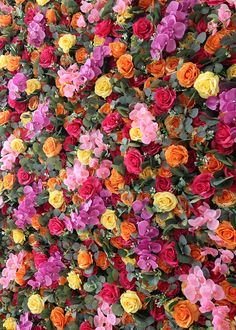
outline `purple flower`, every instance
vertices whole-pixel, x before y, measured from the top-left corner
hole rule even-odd
[[[23,313],[20,317],[20,323],[21,324],[17,325],[16,330],[31,330],[33,325],[34,324],[30,321],[29,320],[29,313],[27,312],[25,313]]]
[[[225,91],[221,93],[219,98],[220,100],[220,109],[223,114],[224,114],[223,119],[223,121],[227,124],[235,124],[236,112],[236,88],[232,88],[231,90]]]
[[[158,266],[157,262],[156,261],[156,256],[150,253],[144,252],[139,258],[138,262],[137,263],[140,268],[141,269],[146,271],[155,270]]]
[[[37,13],[34,17],[32,21],[29,25],[28,30],[28,43],[33,46],[37,48],[41,46],[43,42],[46,35],[44,31],[45,29],[45,20],[43,14],[39,13]]]
[[[27,79],[25,75],[22,73],[18,73],[11,79],[10,79],[7,86],[9,91],[9,95],[10,99],[15,100],[16,98],[20,98],[20,93],[24,92],[26,88],[26,83]]]
[[[150,239],[158,236],[159,234],[159,230],[157,228],[150,226],[150,224],[149,222],[144,220],[145,221],[140,221],[138,224],[138,229],[139,237],[146,237],[150,238]]]
[[[32,138],[36,136],[36,134],[41,132],[43,128],[44,128],[50,124],[50,118],[48,114],[49,107],[48,106],[48,102],[44,102],[46,103],[39,104],[38,108],[33,113],[31,122],[27,123],[26,127],[29,131],[27,135],[30,138]]]
[[[102,67],[104,63],[104,59],[105,57],[110,55],[110,48],[111,47],[102,45],[94,48],[92,57],[95,63],[98,67]]]

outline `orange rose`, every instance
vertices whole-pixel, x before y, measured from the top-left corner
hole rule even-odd
[[[125,192],[121,194],[121,200],[124,204],[128,206],[132,206],[134,200],[134,196],[132,192],[125,191]]]
[[[158,169],[158,172],[159,176],[169,178],[173,176],[172,172],[168,169],[167,169],[162,166]]]
[[[184,118],[180,115],[176,115],[172,116],[169,116],[165,119],[164,123],[168,132],[170,138],[178,138],[180,133],[183,126],[182,119]]]
[[[180,145],[172,145],[168,147],[167,147],[165,151],[165,156],[167,164],[171,167],[177,167],[183,164],[186,164],[188,160],[188,152],[186,148],[184,146]]]
[[[231,207],[235,205],[236,203],[236,193],[232,191],[227,189],[223,189],[221,192],[213,197],[213,202],[219,206],[222,207]]]
[[[15,180],[15,175],[10,173],[9,173],[3,177],[3,183],[4,189],[10,190],[11,188],[12,190]]]
[[[65,325],[65,320],[64,311],[63,309],[59,307],[55,307],[51,312],[50,317],[50,319],[52,323],[57,330],[63,330]]]
[[[158,267],[164,272],[167,274],[171,272],[171,267],[165,263],[162,259],[158,259],[157,264],[158,262]]]
[[[179,63],[179,61],[180,59],[176,57],[168,57],[166,60],[166,69],[167,73],[171,73],[175,72],[176,69]]]
[[[139,1],[138,5],[141,9],[146,10],[150,7],[154,7],[154,0],[139,0]]]
[[[105,185],[107,189],[111,192],[115,194],[118,194],[119,192],[119,190],[123,189],[125,184],[125,180],[124,178],[117,170],[113,169],[112,168],[111,175],[109,178],[110,179],[105,180]]]
[[[174,310],[172,314],[178,326],[182,327],[183,328],[189,328],[194,322],[198,320],[200,314],[198,308],[196,304],[193,304],[188,301],[189,300],[181,300],[174,306]]]
[[[136,228],[134,224],[128,221],[123,221],[120,226],[121,232],[121,237],[126,241],[128,241],[130,239],[131,235],[132,234],[136,232]]]
[[[0,15],[0,27],[6,27],[10,25],[12,21],[12,17],[9,15]]]
[[[59,143],[58,140],[52,137],[48,137],[50,138],[47,138],[43,145],[43,150],[47,157],[50,158],[58,155],[60,152],[62,148],[62,144]]]
[[[204,49],[208,54],[213,55],[218,49],[222,47],[221,43],[221,39],[225,36],[229,34],[229,31],[223,29],[213,34],[215,35],[210,35],[207,40],[204,46]]]
[[[219,244],[229,249],[235,249],[236,247],[236,231],[233,227],[229,221],[223,221],[216,230],[216,234],[220,237],[223,242],[223,244]]]
[[[201,249],[196,245],[191,244],[190,247],[191,249],[191,253],[190,253],[193,259],[198,261],[203,262],[205,259],[205,255],[204,257],[201,253]]]
[[[224,281],[220,283],[220,285],[223,289],[226,297],[228,301],[229,301],[234,304],[236,304],[236,288],[230,285],[230,283],[226,280],[224,280]]]
[[[128,54],[125,54],[120,56],[116,63],[117,67],[119,73],[126,78],[132,78],[134,74],[134,68],[132,60],[132,56]]]
[[[197,65],[191,62],[186,62],[188,63],[184,63],[180,69],[178,70],[176,74],[179,84],[184,87],[188,88],[192,86],[199,75],[200,74],[200,70],[198,69]]]
[[[102,270],[106,270],[109,266],[110,264],[107,257],[106,253],[102,251],[99,251],[98,258],[96,259],[95,260],[96,265],[102,269]]]
[[[122,325],[133,324],[134,322],[134,320],[132,314],[127,313],[125,312],[122,316],[121,321]]]
[[[20,67],[20,63],[21,57],[19,56],[15,56],[9,55],[7,59],[7,68],[6,66],[7,70],[8,70],[12,72],[13,71],[17,71]]]
[[[111,52],[112,56],[116,58],[118,58],[122,55],[125,54],[127,47],[124,43],[120,42],[116,41],[118,42],[113,42],[109,44],[109,45]]]
[[[26,265],[22,264],[16,273],[15,281],[18,285],[22,286],[27,282],[24,279],[24,277],[28,268]]]
[[[199,170],[204,173],[208,172],[210,173],[214,173],[223,169],[224,165],[224,164],[219,161],[214,155],[215,154],[206,154],[207,159],[207,163]]]
[[[40,226],[39,218],[40,220],[40,216],[39,214],[35,214],[32,218],[32,227],[37,230],[39,230],[41,225]]]
[[[34,96],[30,98],[28,104],[28,108],[31,110],[36,110],[38,106],[39,101],[39,97],[38,96]]]
[[[111,108],[109,103],[106,103],[100,107],[98,111],[101,113],[108,114],[111,112]]]
[[[112,237],[110,240],[110,244],[113,246],[118,249],[122,249],[124,246],[123,242],[124,244],[124,242],[121,236],[116,236],[118,237]]]
[[[56,110],[55,111],[57,116],[62,115],[66,115],[67,114],[67,110],[64,108],[63,104],[59,103],[58,103],[56,107]]]
[[[91,252],[84,250],[80,250],[77,257],[78,266],[82,269],[88,269],[93,262],[93,260]]]
[[[57,21],[57,19],[56,14],[54,9],[47,9],[46,14],[46,19],[48,24],[53,23],[55,24]]]
[[[75,29],[78,27],[77,22],[79,18],[82,14],[78,12],[76,13],[72,16],[71,22],[71,26]]]
[[[164,76],[165,74],[165,60],[161,59],[162,60],[152,62],[152,63],[147,65],[146,67],[148,72],[149,72],[156,78],[160,78]]]
[[[192,213],[190,207],[189,208],[189,203],[187,199],[183,196],[182,195],[178,196],[178,198],[179,202],[174,210],[174,213],[178,216],[180,217],[184,210],[184,214],[185,213],[187,217],[190,217],[191,213]]]
[[[85,49],[87,48],[82,47],[78,49],[75,54],[75,58],[77,62],[77,63],[82,64],[84,63],[88,54],[87,50]]]
[[[179,99],[181,105],[186,108],[191,109],[195,106],[195,101],[192,97],[192,99],[187,96],[186,94],[182,93],[178,96],[178,100]]]
[[[7,110],[5,111],[0,112],[0,125],[4,125],[5,124],[9,121],[10,117],[10,111]]]

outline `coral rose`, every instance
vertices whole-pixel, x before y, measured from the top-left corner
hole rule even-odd
[[[165,60],[161,59],[162,60],[155,61],[147,65],[147,71],[151,73],[154,77],[159,78],[163,77],[165,74]]]
[[[190,303],[188,300],[181,300],[174,306],[174,310],[172,314],[178,326],[182,327],[183,328],[189,328],[194,322],[198,320],[200,314],[197,306],[198,305]]]
[[[55,307],[51,312],[50,317],[50,319],[52,323],[57,330],[62,330],[64,329],[65,321],[64,311],[63,309],[59,307]]]
[[[114,41],[116,42],[109,43],[109,47],[111,51],[112,56],[116,58],[118,58],[126,52],[127,46],[123,43],[118,41]]]
[[[182,67],[178,70],[176,74],[178,81],[180,85],[187,88],[191,87],[194,83],[196,79],[200,73],[200,71],[197,66],[197,65],[191,62],[186,62],[188,63],[184,63]]]
[[[229,221],[223,221],[216,230],[216,233],[223,242],[223,246],[229,249],[235,249],[236,247],[236,231],[233,227]]]
[[[179,145],[172,145],[168,147],[167,148],[165,151],[165,156],[167,164],[171,167],[177,167],[188,162],[188,153],[187,149],[183,146]]]
[[[80,250],[77,257],[77,260],[79,268],[84,269],[82,270],[88,269],[93,262],[93,260],[91,252],[84,250]]]
[[[62,148],[62,144],[59,143],[58,140],[52,137],[48,137],[50,138],[47,138],[43,145],[43,150],[46,156],[49,158],[56,156],[59,154]]]
[[[12,20],[11,16],[9,15],[0,15],[0,27],[6,27],[10,25]]]
[[[121,55],[117,61],[116,65],[119,73],[126,78],[130,78],[133,77],[134,73],[134,66],[132,60],[133,59],[131,55],[129,54],[123,54],[125,55]]]

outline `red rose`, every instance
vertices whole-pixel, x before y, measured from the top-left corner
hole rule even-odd
[[[34,180],[34,174],[30,174],[27,172],[22,168],[20,168],[17,173],[17,175],[18,181],[20,185],[27,185],[33,182]]]
[[[136,282],[135,278],[130,282],[127,277],[127,272],[126,270],[122,270],[119,275],[119,281],[121,286],[126,290],[132,290],[136,287],[136,283],[134,282]]]
[[[224,155],[227,155],[233,152],[234,139],[232,138],[231,134],[231,130],[229,126],[223,123],[219,123],[216,128],[217,128],[217,130],[211,145],[212,148],[217,150],[220,153]]]
[[[170,285],[168,282],[161,280],[158,281],[157,289],[163,293],[165,293],[168,289]]]
[[[205,17],[202,17],[197,24],[196,29],[198,33],[205,32],[207,29],[207,23],[204,18]]]
[[[109,19],[105,20],[104,20],[97,24],[95,28],[95,34],[98,35],[98,36],[103,38],[107,37],[110,33],[112,28],[112,21]]]
[[[194,172],[194,171],[196,168],[195,161],[196,163],[196,153],[195,151],[191,149],[191,150],[188,151],[189,158],[188,156],[188,161],[185,165],[185,166],[188,170],[190,173]]]
[[[172,243],[166,243],[164,244],[160,253],[160,256],[163,261],[169,265],[173,267],[174,267],[178,266],[178,262],[175,247],[175,242],[170,242]]]
[[[125,270],[126,268],[125,264],[119,254],[116,254],[115,257],[112,258],[112,262],[114,263],[114,268],[118,269],[119,270]]]
[[[39,62],[40,66],[43,68],[47,68],[51,67],[51,66],[55,61],[56,63],[56,57],[54,53],[54,47],[50,46],[48,46],[44,48],[40,55]]]
[[[165,311],[163,306],[159,307],[158,307],[156,303],[154,301],[153,308],[150,312],[150,313],[154,320],[158,322],[159,321],[163,321],[165,318]]]
[[[87,200],[94,196],[95,194],[100,192],[102,189],[102,187],[100,181],[96,178],[92,176],[93,177],[90,177],[83,183],[81,187],[78,191],[79,196],[85,200]]]
[[[26,49],[24,49],[21,56],[22,58],[22,60],[26,61],[30,61],[31,55],[31,53]]]
[[[152,156],[157,154],[161,149],[161,146],[158,144],[154,142],[151,142],[149,145],[145,146],[142,147],[143,154],[144,153],[145,153],[149,155],[153,155]]]
[[[192,183],[191,187],[193,194],[196,194],[201,196],[205,198],[207,198],[213,195],[215,191],[215,188],[211,186],[210,181],[210,180],[214,178],[212,174],[210,173],[203,173],[195,177]]]
[[[124,159],[124,164],[126,168],[129,173],[138,175],[142,170],[141,166],[142,164],[143,158],[140,152],[136,149],[129,149],[129,151],[125,154]]]
[[[15,110],[18,114],[21,114],[26,111],[27,107],[27,103],[23,102],[18,102],[20,101],[13,100],[9,98],[8,97],[8,102],[9,106]]]
[[[171,182],[170,178],[161,177],[157,177],[156,179],[155,188],[157,192],[159,192],[170,191],[171,189]]]
[[[118,287],[115,284],[105,283],[104,282],[102,290],[100,291],[99,295],[102,299],[104,301],[111,305],[112,304],[113,304],[118,300],[120,295],[120,291]]]
[[[79,138],[81,132],[82,120],[78,119],[76,119],[71,122],[67,124],[65,128],[67,132],[70,136],[74,136],[75,138]]]
[[[64,141],[63,143],[63,147],[65,151],[69,151],[73,150],[73,146],[77,143],[77,139],[73,136],[67,136]]]
[[[206,0],[206,3],[210,6],[216,6],[224,3],[224,0]]]
[[[202,118],[204,114],[205,113],[201,112],[193,119],[192,125],[193,123],[193,127],[205,126],[206,124],[206,122],[200,118],[202,115]]]
[[[33,251],[33,255],[35,267],[37,269],[39,269],[40,264],[47,261],[48,260],[47,256],[43,253],[41,252],[37,252]]]
[[[189,264],[181,264],[183,265],[179,265],[176,269],[175,267],[175,275],[179,276],[181,275],[188,274],[191,267]]]
[[[50,245],[49,249],[49,253],[50,255],[54,255],[55,253],[60,252],[59,248],[58,247],[56,244],[51,244],[53,245]]]
[[[152,24],[147,18],[144,17],[139,19],[133,24],[133,34],[139,38],[145,40],[149,40],[152,35],[154,31],[154,28]]]
[[[122,137],[128,139],[130,139],[130,135],[129,132],[131,128],[131,125],[129,124],[125,124],[123,128],[122,129]]]
[[[51,235],[55,235],[58,236],[62,234],[64,230],[65,226],[64,222],[62,221],[57,217],[54,217],[50,219],[48,225],[49,231]]]
[[[7,39],[3,37],[0,37],[0,50],[4,47],[7,41]]]
[[[94,329],[89,322],[90,321],[85,321],[81,323],[79,330],[93,330]]]
[[[122,120],[120,114],[117,112],[113,112],[115,113],[108,114],[104,120],[103,121],[101,126],[105,133],[110,133],[114,130],[121,124]]]
[[[155,97],[156,107],[154,110],[155,111],[157,115],[159,115],[166,112],[171,109],[175,100],[176,96],[176,92],[173,89],[161,87],[156,89]]]

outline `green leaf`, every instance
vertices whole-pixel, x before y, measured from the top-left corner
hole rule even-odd
[[[112,306],[112,310],[115,315],[119,317],[123,315],[124,311],[120,304],[116,303],[118,304],[113,304]]]
[[[211,185],[216,188],[226,188],[230,187],[233,183],[234,182],[234,178],[232,175],[231,177],[221,178],[215,178],[211,180]]]
[[[232,286],[236,288],[236,278],[227,278],[227,280],[230,284]]]
[[[202,32],[197,36],[196,40],[201,44],[205,42],[206,38],[206,32]]]

